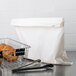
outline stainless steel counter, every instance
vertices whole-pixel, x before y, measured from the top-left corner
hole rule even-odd
[[[75,63],[71,66],[54,66],[56,67],[52,70],[39,72],[33,72],[19,73],[15,73],[10,76],[13,76],[75,76],[76,74],[76,52],[67,52],[68,55],[70,60],[74,62]],[[0,70],[0,76],[2,76],[2,72]],[[9,74],[8,76],[9,76],[11,75]],[[4,74],[4,76],[5,76],[5,75]]]

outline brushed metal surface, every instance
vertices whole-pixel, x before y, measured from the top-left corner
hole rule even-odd
[[[71,66],[55,66],[53,70],[45,71],[43,71],[41,72],[42,71],[32,72],[20,73],[8,74],[8,76],[11,76],[9,75],[14,76],[75,76],[76,74],[76,50],[75,52],[71,51],[73,52],[70,51],[66,53],[68,54],[70,60],[74,62],[75,63]],[[2,72],[0,70],[0,76],[2,76]],[[8,72],[10,72],[9,70]],[[5,74],[4,76],[6,76]]]

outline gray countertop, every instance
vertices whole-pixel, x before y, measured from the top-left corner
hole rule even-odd
[[[75,76],[76,74],[76,52],[67,52],[68,55],[70,60],[71,60],[75,63],[71,66],[55,66],[53,70],[46,71],[40,72],[34,72],[20,73],[15,73],[10,76],[13,76]],[[1,72],[0,70],[0,76],[2,76],[2,70]],[[6,75],[3,75],[3,76],[7,76]],[[9,76],[11,75],[9,74],[8,76]]]

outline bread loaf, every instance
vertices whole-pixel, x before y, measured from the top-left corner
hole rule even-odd
[[[0,44],[0,50],[3,51],[3,57],[9,61],[12,61],[17,60],[18,56],[15,56],[15,50],[12,46],[5,44]]]

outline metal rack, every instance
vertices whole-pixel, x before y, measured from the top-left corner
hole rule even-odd
[[[6,44],[12,46],[14,49],[8,49],[8,50],[0,50],[2,52],[0,53],[0,58],[2,58],[2,62],[0,68],[2,70],[2,76],[10,76],[10,75],[8,75],[8,72],[11,73],[11,71],[10,70],[23,66],[28,63],[27,62],[26,59],[24,59],[25,56],[27,58],[27,56],[30,46],[26,44],[24,44],[20,42],[9,38],[0,38],[0,44]],[[8,58],[6,59],[4,58],[3,52],[5,52],[5,51],[11,51],[11,54],[13,56],[12,53],[13,50],[15,50],[15,54],[14,54],[15,57],[15,55],[18,56],[17,60],[13,61],[12,60],[8,61]],[[7,71],[7,74],[6,74]],[[7,55],[7,56],[9,56]],[[5,71],[6,70],[6,71]],[[10,71],[10,72],[9,71]]]

